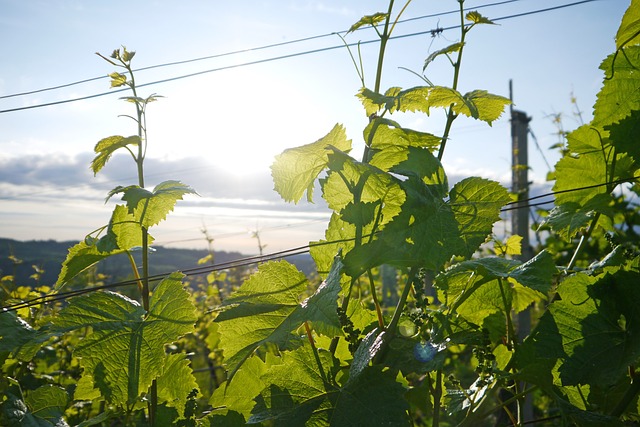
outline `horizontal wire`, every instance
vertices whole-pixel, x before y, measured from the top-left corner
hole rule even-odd
[[[360,46],[380,42],[378,39],[369,40],[332,46],[299,52],[273,57],[215,68],[191,73],[136,85],[139,88],[185,79],[206,74],[248,66],[272,62],[280,60],[313,54],[344,48]],[[130,90],[129,88],[123,88],[91,95],[63,100],[8,109],[0,110],[0,114],[26,110],[69,103],[79,101],[105,96]],[[592,2],[599,0],[584,0],[563,5],[516,14],[496,18],[491,20],[494,22],[546,12]],[[453,26],[433,29],[424,31],[389,37],[389,40],[393,40],[429,34],[435,34],[450,30],[459,28],[459,26]]]
[[[318,35],[310,36],[283,42],[281,42],[227,52],[189,59],[153,65],[132,70],[138,72],[153,69],[196,62],[244,53],[270,49],[277,47],[309,41],[336,35],[337,34],[345,33],[349,30],[342,30],[344,31],[326,33]],[[107,78],[107,74],[102,76],[94,77],[56,86],[43,88],[24,92],[0,96],[0,99],[29,95],[68,87]],[[459,13],[459,9],[450,11],[437,13],[399,20],[397,24],[401,24],[413,21]],[[480,5],[473,9],[479,9],[521,1],[523,0],[506,0],[504,1]],[[362,27],[355,30],[358,31],[367,29],[367,27]]]

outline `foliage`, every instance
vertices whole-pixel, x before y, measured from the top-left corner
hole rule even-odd
[[[459,91],[458,84],[467,35],[479,25],[493,24],[491,20],[460,5],[460,40],[426,57],[423,74],[434,60],[448,59],[453,73],[452,86],[428,84],[409,88],[380,89],[385,46],[407,5],[395,14],[391,0],[388,11],[362,17],[349,31],[373,26],[381,41],[375,81],[362,87],[357,93],[369,122],[363,132],[365,147],[358,159],[340,123],[315,142],[286,150],[276,158],[271,169],[276,191],[289,202],[311,201],[316,184],[332,213],[323,239],[309,246],[322,281],[311,280],[286,261],[263,262],[252,275],[225,288],[231,274],[217,273],[185,286],[183,273],[170,273],[153,288],[148,275],[148,230],[164,220],[181,198],[195,191],[180,182],[166,181],[149,190],[144,186],[143,162],[146,151],[145,107],[158,96],[138,97],[130,63],[135,53],[118,49],[106,60],[126,72],[110,74],[112,87],[129,86],[134,95],[124,99],[136,107],[137,136],[111,136],[99,141],[91,168],[97,174],[117,150],[129,151],[138,169],[139,183],[113,189],[107,198],[121,194],[124,204],[116,206],[109,223],[69,250],[55,292],[102,259],[119,253],[129,256],[138,290],[133,298],[111,291],[92,292],[47,306],[32,299],[52,289],[19,287],[9,275],[2,280],[3,304],[19,309],[0,312],[0,360],[4,360],[0,422],[9,425],[238,425],[295,426],[524,425],[523,407],[530,396],[535,417],[550,425],[617,425],[639,421],[640,380],[636,373],[640,353],[638,208],[626,194],[637,195],[640,166],[637,146],[640,45],[640,4],[633,0],[616,38],[616,51],[601,63],[605,79],[595,104],[593,121],[569,133],[554,172],[556,202],[541,226],[550,236],[531,260],[512,259],[522,253],[519,236],[494,237],[492,230],[512,197],[502,184],[472,176],[450,185],[442,163],[451,128],[460,114],[490,124],[501,116],[509,100],[482,90]],[[429,115],[443,109],[447,118],[443,131],[432,133],[410,129],[399,124],[407,112]],[[531,313],[534,326],[526,338],[516,321],[521,313]],[[142,275],[131,252],[142,247]],[[213,251],[201,263],[213,262]]]

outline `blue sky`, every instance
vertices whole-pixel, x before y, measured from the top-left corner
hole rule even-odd
[[[201,0],[165,1],[0,0],[0,45],[4,56],[0,71],[0,111],[108,92],[108,79],[17,97],[4,96],[106,75],[114,68],[93,54],[98,51],[107,55],[122,44],[137,52],[133,65],[137,68],[240,51],[244,52],[137,73],[137,82],[146,83],[213,69],[203,75],[141,88],[141,95],[157,93],[166,97],[148,108],[149,145],[146,181],[152,186],[166,179],[178,179],[194,187],[201,196],[185,199],[167,221],[151,231],[159,245],[206,247],[201,229],[205,227],[215,240],[215,248],[255,253],[258,247],[250,232],[259,230],[268,252],[296,247],[321,238],[329,214],[318,196],[316,204],[286,205],[273,190],[269,169],[273,157],[284,149],[316,141],[338,123],[343,123],[358,152],[367,118],[355,95],[361,84],[345,48],[301,54],[342,44],[333,33],[346,30],[363,15],[386,10],[386,1],[297,0],[217,2]],[[127,156],[117,156],[95,179],[88,168],[95,142],[110,135],[136,133],[131,121],[117,116],[133,112],[114,94],[87,100],[0,114],[0,236],[23,240],[38,239],[78,240],[107,222],[113,205],[101,203],[110,188],[135,182],[135,169]],[[574,94],[587,121],[603,77],[597,65],[614,49],[614,36],[629,0],[600,0],[553,11],[501,20],[494,26],[478,26],[470,33],[464,54],[460,91],[483,89],[508,97],[508,81],[513,78],[515,107],[533,117],[530,125],[548,161],[553,164],[558,157],[547,148],[558,141],[549,114],[564,113],[566,129],[577,127],[569,97]],[[507,115],[490,126],[469,119],[456,122],[443,162],[451,180],[475,174],[510,184],[510,129]],[[456,25],[456,13],[399,23],[395,35],[424,34],[392,40],[388,46],[382,86],[412,87],[423,83],[405,68],[419,72],[427,55],[460,39],[458,30],[445,30],[432,37],[427,31]],[[573,3],[569,0],[519,0],[489,7],[480,7],[498,1],[466,0],[465,7],[493,19]],[[414,18],[456,10],[457,0],[413,0],[403,18]],[[431,116],[407,115],[396,117],[404,126],[441,134],[444,114],[435,111]],[[366,84],[372,87],[378,44],[362,45]],[[530,139],[531,179],[542,184],[547,171],[546,164]],[[451,68],[443,61],[429,67],[427,77],[436,84],[451,85]],[[346,36],[349,42],[373,40],[376,35],[369,29]],[[327,36],[257,51],[250,49],[319,35]],[[396,0],[396,13],[405,4]]]

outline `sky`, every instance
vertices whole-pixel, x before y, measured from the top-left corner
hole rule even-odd
[[[313,203],[286,204],[273,189],[269,166],[282,150],[313,142],[327,134],[336,123],[342,123],[353,142],[356,159],[363,146],[362,133],[368,119],[355,95],[362,85],[350,56],[336,32],[342,34],[362,16],[387,10],[386,0],[249,0],[230,2],[195,0],[176,1],[0,0],[0,163],[0,237],[22,240],[78,240],[107,223],[116,200],[103,203],[110,188],[137,183],[134,163],[127,154],[116,155],[96,177],[89,169],[95,143],[109,135],[135,135],[135,123],[121,115],[133,114],[132,106],[118,99],[123,93],[111,93],[106,75],[116,69],[93,53],[109,54],[122,45],[135,52],[134,69],[203,58],[195,61],[136,72],[138,85],[171,80],[139,88],[140,95],[160,94],[164,97],[149,106],[147,120],[149,134],[145,182],[151,187],[165,180],[179,180],[194,188],[199,196],[186,196],[163,223],[149,230],[159,246],[206,248],[205,231],[214,241],[214,249],[258,253],[257,231],[267,253],[297,247],[322,238],[330,213],[317,193]],[[458,89],[463,93],[480,88],[509,98],[509,79],[513,81],[514,108],[531,116],[529,145],[530,179],[540,188],[548,188],[544,177],[559,156],[550,147],[559,141],[552,116],[561,113],[565,130],[580,125],[570,98],[575,97],[584,121],[590,121],[593,103],[602,81],[599,63],[615,49],[614,37],[629,0],[597,0],[560,9],[497,20],[497,25],[477,26],[467,35]],[[457,0],[413,0],[405,11],[388,45],[381,87],[424,85],[419,75],[427,55],[460,40],[460,29],[448,29],[459,23]],[[442,162],[451,183],[468,176],[480,176],[511,185],[510,126],[508,112],[491,125],[463,118],[456,121]],[[569,4],[577,0],[466,0],[464,9],[477,10],[491,20]],[[359,42],[366,86],[373,88],[378,45],[372,28],[345,35],[347,43]],[[405,127],[442,134],[445,114],[436,110],[430,115],[404,114],[391,116]],[[444,58],[426,68],[425,76],[435,84],[451,86],[453,72]],[[11,96],[89,79],[94,80],[53,90]],[[108,95],[42,107],[37,106],[104,93]],[[395,0],[394,16],[405,3]]]

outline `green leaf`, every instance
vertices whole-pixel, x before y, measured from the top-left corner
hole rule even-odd
[[[395,374],[390,371],[382,371],[381,367],[370,367],[340,389],[325,382],[325,375],[338,367],[337,362],[328,351],[318,350],[318,360],[310,346],[305,346],[283,355],[283,363],[272,367],[262,378],[269,385],[262,391],[248,423],[257,423],[273,420],[276,426],[307,425],[357,426],[361,425],[374,426],[410,426],[406,413],[408,406],[403,396],[405,390],[403,386],[395,381]]]
[[[640,111],[631,111],[630,115],[620,121],[604,128],[609,131],[609,136],[612,146],[616,148],[617,152],[622,153],[628,153],[636,162],[640,161],[640,142],[639,138],[640,132]]]
[[[442,49],[436,51],[430,54],[426,59],[423,68],[423,72],[425,71],[429,64],[435,60],[438,56],[443,55],[449,55],[450,53],[459,52],[465,44],[458,42],[450,45]]]
[[[368,164],[359,162],[342,152],[334,150],[329,156],[329,165],[330,171],[327,178],[321,180],[323,196],[330,208],[337,212],[354,205],[355,194],[359,193],[358,201],[352,209],[362,210],[366,208],[360,205],[364,203],[373,203],[378,206],[375,215],[379,215],[379,225],[384,225],[399,213],[405,200],[405,195],[396,179],[390,174],[384,172]],[[353,215],[349,219],[354,219]]]
[[[93,160],[91,164],[91,168],[95,175],[104,167],[113,153],[119,149],[131,145],[139,145],[141,142],[140,137],[136,135],[125,137],[116,135],[102,139],[95,146],[94,150],[98,155]]]
[[[637,308],[640,303],[640,289],[637,285],[640,275],[637,271],[615,270],[593,277],[584,274],[577,274],[566,279],[558,288],[559,298],[549,308],[562,339],[562,347],[566,355],[559,369],[562,385],[592,384],[602,386],[614,384],[622,377],[626,375],[627,367],[635,363],[640,355],[640,339],[635,332],[640,325],[640,317]]]
[[[356,96],[359,98],[365,108],[367,116],[372,116],[383,108],[391,111],[392,113],[395,109],[396,97],[401,91],[401,87],[390,87],[384,95],[375,92],[366,88],[362,88]]]
[[[77,345],[74,354],[81,358],[81,363],[85,370],[93,379],[94,383],[108,402],[121,406],[130,405],[137,401],[140,394],[147,392],[152,381],[161,375],[166,358],[164,349],[165,345],[173,342],[183,335],[192,331],[197,317],[188,293],[183,287],[181,273],[172,273],[157,285],[150,300],[150,308],[148,313],[136,302],[118,294],[107,292],[98,292],[75,298],[53,320],[52,328],[60,333],[82,328],[91,327],[93,332],[87,336]]]
[[[473,22],[473,24],[490,24],[494,25],[496,24],[476,11],[471,11],[466,14],[465,18],[469,21]]]
[[[368,15],[364,16],[357,22],[351,26],[347,33],[348,34],[357,30],[362,27],[369,26],[375,26],[386,19],[388,15],[387,13],[378,12],[372,15]]]
[[[283,346],[298,339],[292,333],[301,323],[293,324],[292,317],[300,305],[300,296],[307,287],[307,278],[292,265],[284,261],[266,263],[259,266],[258,271],[243,283],[241,287],[225,300],[224,306],[228,308],[219,314],[215,321],[219,323],[220,345],[224,349],[225,363],[229,369],[229,378],[232,378],[237,370],[256,349],[267,342],[271,342]]]
[[[257,397],[267,384],[261,379],[270,364],[257,357],[250,357],[246,361],[237,371],[231,382],[226,381],[214,391],[209,402],[215,408],[223,408],[224,411],[234,411],[243,415],[243,416],[248,419],[255,404],[254,398]],[[272,359],[269,356],[267,360]]]
[[[312,296],[300,302],[300,297],[307,287],[307,278],[292,265],[284,261],[265,263],[235,292],[225,300],[224,306],[228,308],[217,316],[216,321],[220,323],[219,330],[221,337],[220,346],[224,348],[225,362],[229,368],[229,382],[239,368],[256,349],[268,342],[284,347],[297,343],[298,339],[292,333],[306,321],[311,322],[317,332],[334,336],[342,333],[337,312],[337,296],[340,289],[340,271],[342,267],[341,258],[337,257],[327,278]]]
[[[459,225],[459,232],[466,245],[465,257],[470,257],[488,237],[492,233],[494,223],[500,220],[500,210],[507,203],[511,201],[511,197],[506,189],[497,182],[477,177],[471,177],[458,182],[450,191],[450,205],[456,220]]]
[[[125,187],[117,187],[110,192],[108,198],[119,193],[123,193],[122,200],[125,201],[129,212],[142,227],[149,228],[164,220],[169,213],[173,210],[178,200],[181,200],[185,194],[197,194],[192,188],[178,181],[169,180],[158,184],[151,192],[136,185]]]
[[[127,76],[123,74],[115,72],[112,73],[108,75],[111,79],[111,88],[120,87],[126,84],[127,82]]]
[[[370,161],[371,165],[385,171],[389,171],[395,166],[408,159],[408,147],[428,148],[431,152],[439,147],[441,139],[431,134],[393,126],[387,119],[377,118],[368,125],[364,132],[365,141],[371,141],[370,147],[373,154]]]
[[[598,94],[594,107],[594,116],[592,124],[597,127],[601,127],[615,123],[626,117],[633,111],[640,110],[640,77],[637,72],[638,59],[640,59],[640,46],[629,46],[624,49],[624,54],[612,54],[604,60],[600,67],[607,75],[602,88]]]
[[[46,420],[52,424],[57,426],[62,425],[67,425],[62,417],[69,401],[69,397],[66,391],[60,387],[52,385],[44,385],[28,393],[25,398],[25,403],[29,408],[32,415],[38,418]]]
[[[620,49],[625,46],[629,46],[634,44],[638,44],[640,41],[638,37],[640,34],[640,2],[637,0],[632,0],[630,5],[623,17],[619,28],[616,35],[616,49]]]
[[[166,403],[166,405],[177,409],[180,415],[184,415],[185,404],[189,395],[194,389],[198,390],[199,388],[190,366],[190,362],[183,352],[178,354],[170,354],[166,356],[165,362],[160,375],[157,379],[157,389],[158,403]]]
[[[314,182],[318,176],[327,166],[331,146],[343,151],[349,151],[351,147],[351,140],[347,140],[345,131],[342,125],[337,124],[326,136],[313,143],[299,147],[286,150],[277,156],[271,168],[275,189],[285,201],[292,201],[296,203],[300,200],[306,191],[308,201],[312,202]]]
[[[50,338],[50,335],[42,331],[36,330],[28,323],[17,315],[16,311],[8,311],[2,310],[0,313],[0,353],[6,352],[10,352],[19,360],[27,362],[33,359],[40,346]]]
[[[408,111],[412,112],[419,111],[429,115],[431,108],[452,108],[455,114],[462,114],[477,119],[482,120],[490,124],[501,116],[506,105],[511,104],[508,99],[500,96],[491,94],[483,90],[476,90],[463,95],[459,92],[451,88],[439,86],[426,87],[416,87],[401,91],[396,97],[395,109],[405,112]]]

